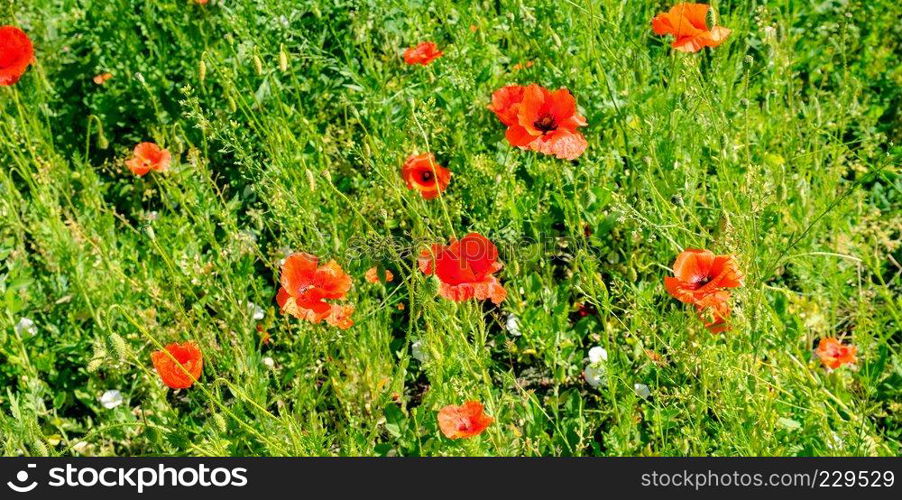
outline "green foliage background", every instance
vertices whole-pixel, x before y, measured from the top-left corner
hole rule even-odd
[[[606,1],[353,1],[221,0],[201,7],[188,0],[31,0],[2,3],[0,22],[21,26],[36,43],[37,62],[16,86],[0,90],[0,452],[17,455],[899,455],[902,366],[900,355],[900,109],[902,74],[898,1],[715,1],[718,23],[734,30],[724,46],[697,54],[680,54],[650,31],[650,19],[670,3]],[[571,89],[589,122],[587,153],[573,163],[512,149],[487,105],[492,91],[508,83]],[[485,234],[500,246],[508,299],[501,307],[439,300],[434,282],[417,273],[409,241],[443,241],[471,230]],[[355,327],[345,331],[298,322],[277,312],[274,301],[279,261],[289,249],[335,259],[354,276]],[[711,336],[688,308],[669,298],[661,285],[676,254],[691,246],[735,254],[748,279],[736,293],[733,331]],[[195,339],[206,353],[203,382],[189,391],[169,392],[154,373],[148,355],[163,343]],[[445,197],[428,203],[405,189],[399,167],[413,151],[432,151],[455,175]],[[482,400],[497,422],[478,438],[450,442],[437,431],[435,411],[468,399]],[[136,142],[152,139],[174,153],[172,172],[136,179],[122,164]],[[839,336],[859,346],[859,366],[828,373],[811,354],[817,338]],[[436,40],[446,55],[428,67],[406,67],[399,53],[422,40]],[[607,349],[606,384],[594,390],[581,378],[590,346]],[[395,281],[384,286],[366,283],[362,273],[374,264],[394,271]],[[126,403],[106,410],[97,399],[109,389],[121,390]],[[504,325],[510,312],[518,316],[522,335],[513,337]],[[429,361],[413,360],[409,345],[421,340]],[[14,328],[23,316],[35,321],[36,335]],[[266,308],[266,318],[255,322],[248,301]],[[648,400],[633,393],[636,382],[651,387]],[[102,86],[91,79],[104,71],[114,76]],[[257,324],[273,337],[264,345]]]

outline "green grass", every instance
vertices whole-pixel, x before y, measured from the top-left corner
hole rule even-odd
[[[199,7],[186,0],[33,0],[0,6],[0,23],[22,26],[36,43],[37,61],[17,85],[0,90],[0,452],[16,455],[899,455],[902,424],[900,151],[902,83],[898,2],[716,1],[718,23],[734,30],[725,45],[696,54],[678,54],[650,30],[650,19],[670,2],[572,1],[342,1],[232,0]],[[485,108],[494,89],[514,83],[570,88],[588,120],[586,154],[572,163],[509,147],[498,120]],[[435,282],[416,271],[412,242],[441,242],[472,230],[498,243],[505,266],[499,275],[510,295],[501,306],[439,299]],[[304,323],[277,312],[278,263],[288,249],[336,259],[352,276],[356,326],[348,330]],[[690,309],[667,296],[662,284],[677,253],[693,246],[736,255],[747,281],[734,295],[733,331],[709,334]],[[196,340],[206,353],[202,382],[187,391],[167,391],[153,371],[149,353],[167,342]],[[432,151],[455,175],[445,197],[428,203],[407,190],[398,173],[405,158],[414,151]],[[436,410],[471,399],[483,401],[496,422],[478,438],[451,442],[437,430]],[[174,153],[170,173],[136,178],[123,165],[136,142],[154,140]],[[859,346],[859,366],[828,373],[811,352],[823,336],[840,336]],[[446,54],[428,67],[406,67],[399,53],[422,40],[435,40]],[[589,348],[598,344],[609,352],[605,384],[594,390],[582,378]],[[387,286],[366,283],[363,272],[382,264],[396,275]],[[111,411],[97,401],[107,389],[120,390],[126,402]],[[410,345],[419,339],[430,357],[424,364],[412,358]],[[512,336],[504,326],[510,312],[519,317],[521,336]],[[34,320],[36,335],[15,329],[21,317]],[[248,300],[266,309],[265,320],[253,320]],[[636,382],[650,386],[650,399],[635,396]],[[103,71],[115,76],[100,87],[90,80]],[[581,318],[578,303],[598,312]],[[273,337],[262,344],[257,323]]]

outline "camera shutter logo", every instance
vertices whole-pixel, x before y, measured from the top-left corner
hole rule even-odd
[[[15,492],[22,493],[30,492],[38,486],[38,482],[34,481],[28,484],[24,484],[29,480],[29,474],[27,470],[20,470],[16,475],[15,482],[11,481],[7,482],[7,486]],[[36,468],[36,464],[28,464],[26,468],[31,469]]]

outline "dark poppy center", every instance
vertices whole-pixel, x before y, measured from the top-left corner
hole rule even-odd
[[[427,171],[422,171],[421,176],[421,180],[423,183],[427,183],[432,181],[433,179],[433,174],[431,171],[425,170]]]
[[[546,115],[535,121],[533,125],[537,129],[543,132],[549,132],[554,130],[557,128],[557,124],[552,116],[548,116]]]
[[[704,286],[710,282],[712,278],[709,276],[703,276],[695,279],[694,282],[697,286],[702,287]]]

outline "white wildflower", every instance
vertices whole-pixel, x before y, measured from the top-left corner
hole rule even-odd
[[[834,431],[831,431],[829,438],[825,439],[825,443],[828,450],[835,452],[843,451],[845,447],[844,441],[840,435]]]
[[[275,365],[273,358],[269,357],[265,357],[261,360],[265,366],[270,369],[273,369]]]
[[[607,361],[608,355],[605,349],[599,346],[595,346],[589,350],[588,354],[589,360],[591,364],[596,364],[603,361]]]
[[[605,382],[606,368],[605,363],[608,358],[606,350],[598,345],[590,349],[588,353],[589,362],[584,370],[583,375],[588,384],[594,388],[601,386]]]
[[[31,319],[23,317],[18,322],[15,326],[15,330],[17,334],[27,333],[32,336],[36,335],[37,331],[35,324]]]
[[[254,303],[248,300],[247,305],[248,310],[251,312],[253,320],[258,321],[264,319],[265,315],[265,311]]]
[[[77,453],[84,454],[90,450],[90,444],[85,441],[80,441],[72,446],[72,450]]]
[[[651,394],[650,388],[646,384],[636,383],[634,386],[634,390],[637,396],[643,399],[647,399]]]
[[[422,363],[425,363],[428,359],[428,355],[423,344],[422,340],[416,340],[411,346],[411,353],[412,357]]]
[[[119,390],[107,390],[99,399],[102,406],[108,409],[112,409],[117,407],[123,403],[123,398]]]
[[[506,321],[506,328],[511,336],[521,336],[520,327],[517,316],[511,312],[508,317]]]
[[[601,386],[605,382],[606,367],[602,364],[595,365],[591,364],[584,369],[583,375],[587,383],[594,388]]]

